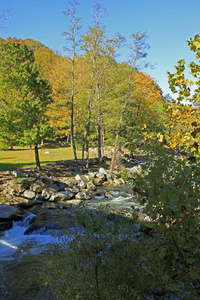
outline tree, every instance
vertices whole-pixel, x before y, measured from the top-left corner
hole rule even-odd
[[[111,175],[114,169],[116,159],[116,155],[119,141],[120,132],[122,124],[127,107],[128,104],[131,98],[131,94],[133,93],[132,89],[132,85],[134,84],[133,76],[132,78],[133,73],[137,71],[140,67],[138,64],[139,61],[147,56],[147,52],[145,51],[149,49],[149,45],[146,42],[147,37],[146,33],[142,33],[138,32],[139,33],[132,34],[131,37],[132,43],[129,45],[130,53],[128,64],[129,65],[127,76],[126,88],[124,91],[123,99],[121,105],[121,111],[116,132],[116,136],[113,155],[112,157],[110,169],[110,175]]]
[[[86,147],[87,157],[87,165],[88,167],[89,153],[89,139],[91,122],[92,106],[96,105],[97,109],[96,115],[97,117],[98,148],[98,153],[99,159],[101,162],[102,152],[102,138],[103,134],[102,117],[102,108],[103,92],[103,88],[105,85],[105,72],[113,63],[116,52],[123,42],[124,39],[120,34],[113,38],[107,38],[105,31],[105,27],[101,25],[101,20],[105,13],[105,10],[100,4],[96,3],[93,8],[92,19],[94,25],[90,27],[88,31],[82,38],[82,48],[86,53],[85,58],[87,58],[89,63],[91,67],[91,74],[89,86],[88,109],[88,114],[83,141],[82,162],[84,161],[84,152]],[[114,87],[109,87],[106,93],[104,90],[104,94],[107,93],[109,89],[111,89]]]
[[[14,139],[17,137],[21,144],[30,145],[34,145],[35,152],[36,166],[41,169],[38,151],[38,143],[52,132],[50,128],[46,123],[46,113],[48,106],[52,101],[51,94],[51,89],[47,81],[41,77],[34,65],[34,55],[32,51],[30,51],[23,41],[13,38],[9,38],[6,40],[1,40],[0,45],[0,54],[1,58],[0,67],[0,99],[1,109],[0,113],[1,127],[1,131],[8,135],[12,134]]]
[[[74,106],[75,86],[75,60],[77,53],[76,54],[77,40],[77,34],[80,28],[79,24],[80,18],[76,16],[76,8],[78,4],[77,0],[73,0],[73,2],[69,2],[70,6],[70,8],[65,11],[62,12],[69,17],[70,17],[71,27],[70,25],[69,30],[70,31],[62,33],[66,36],[66,40],[65,38],[67,44],[65,48],[69,53],[71,55],[69,55],[71,62],[71,75],[72,79],[71,88],[71,141],[73,149],[74,155],[75,160],[77,161],[76,149],[74,137]]]
[[[173,73],[168,72],[169,84],[170,89],[174,94],[178,94],[177,100],[172,100],[168,108],[171,118],[169,127],[173,129],[177,125],[179,130],[172,134],[170,141],[173,148],[178,145],[183,145],[187,148],[192,147],[195,151],[200,140],[197,134],[200,130],[199,128],[197,128],[199,120],[200,91],[200,66],[198,62],[191,62],[188,66],[190,70],[190,73],[193,77],[193,81],[185,77],[185,60],[181,59],[175,67],[177,73],[171,74]],[[193,39],[191,37],[187,42],[189,46],[191,51],[195,52],[197,61],[200,61],[200,36],[196,35]]]

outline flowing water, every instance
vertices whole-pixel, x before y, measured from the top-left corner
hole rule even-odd
[[[11,274],[16,274],[19,270],[26,275],[27,268],[30,268],[30,263],[34,264],[35,258],[33,257],[38,257],[39,253],[44,252],[48,243],[58,242],[58,239],[50,234],[52,230],[46,231],[42,229],[36,231],[29,235],[24,235],[25,231],[34,219],[35,215],[29,212],[22,221],[13,222],[13,226],[10,230],[0,233],[0,270],[1,274],[0,281],[0,299],[17,299],[21,299],[21,293],[18,298],[16,295],[12,298],[9,294],[8,288],[5,284],[6,278],[11,275],[11,281],[16,281],[15,276],[12,277]],[[109,188],[101,187],[98,188],[98,195],[94,196],[92,200],[86,202],[85,206],[91,209],[97,210],[103,206],[109,206],[111,209],[116,210],[123,209],[131,212],[133,207],[142,212],[143,206],[139,205],[133,195],[132,188],[131,186],[124,186],[122,187],[113,187]],[[105,194],[105,189],[108,193]],[[109,192],[109,198],[107,195]]]

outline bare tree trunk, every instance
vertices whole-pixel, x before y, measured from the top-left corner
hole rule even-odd
[[[111,176],[113,172],[115,165],[116,159],[116,155],[118,146],[119,138],[119,129],[116,135],[115,144],[113,153],[110,167],[109,174]]]
[[[119,122],[119,125],[117,129],[115,142],[114,151],[112,158],[111,163],[109,174],[111,176],[113,172],[115,165],[116,159],[117,147],[118,149],[119,135],[121,126],[123,119],[126,109],[126,108],[128,101],[128,94],[127,92],[126,96],[123,109],[121,115]]]
[[[98,114],[98,155],[99,161],[101,164],[102,160],[102,117],[101,110],[99,107]]]
[[[85,132],[83,139],[82,152],[82,169],[84,169],[84,159],[85,149],[86,147],[87,155],[87,160],[89,160],[89,144],[88,146],[89,142],[88,141],[90,129],[91,110],[92,102],[92,98],[93,88],[92,84],[91,84],[89,96],[88,111],[88,116],[86,125]],[[93,78],[93,73],[92,75],[92,80]]]
[[[38,144],[36,143],[34,147],[35,152],[35,156],[36,166],[41,172],[41,167],[40,162],[38,148]]]
[[[71,143],[73,148],[74,158],[77,163],[77,159],[76,148],[74,138],[74,98],[75,80],[75,41],[76,43],[75,39],[76,27],[76,22],[73,22],[73,46],[72,63],[72,85],[71,102]]]

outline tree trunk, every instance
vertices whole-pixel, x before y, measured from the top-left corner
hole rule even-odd
[[[94,72],[93,70],[91,77],[91,82],[92,82],[90,86],[89,98],[88,107],[88,116],[86,125],[85,132],[83,139],[82,154],[82,170],[84,170],[84,159],[85,147],[86,145],[87,156],[87,160],[89,160],[89,141],[88,141],[90,129],[91,110],[92,105],[93,89],[93,84]]]
[[[109,173],[110,177],[112,175],[115,165],[116,159],[116,155],[118,146],[119,138],[119,132],[117,132],[116,137],[115,143],[114,150],[111,162]]]
[[[75,79],[75,68],[74,70],[75,64],[75,34],[73,37],[73,50],[72,67],[72,86],[71,103],[71,144],[73,149],[74,157],[74,158],[77,163],[77,159],[76,148],[74,138],[74,95]]]
[[[35,156],[36,166],[40,171],[41,169],[41,168],[39,156],[38,148],[38,144],[35,144],[34,151],[35,149]]]

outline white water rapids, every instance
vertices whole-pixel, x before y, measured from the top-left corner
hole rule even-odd
[[[9,261],[14,259],[19,261],[23,255],[33,254],[37,254],[43,250],[44,250],[47,244],[58,240],[51,236],[49,231],[43,231],[41,230],[30,235],[24,235],[25,230],[27,229],[31,221],[35,216],[34,214],[29,214],[21,221],[13,222],[13,225],[11,229],[3,232],[0,236],[0,261]]]
[[[21,221],[13,222],[13,225],[11,229],[0,233],[0,262],[5,261],[15,260],[19,261],[24,255],[37,254],[44,250],[48,243],[58,242],[58,239],[50,235],[51,230],[46,231],[42,230],[37,231],[29,235],[24,235],[24,233],[30,224],[32,219],[36,216],[33,214],[29,214]],[[128,186],[124,186],[120,187],[115,187],[107,188],[107,191],[112,195],[112,199],[107,199],[104,194],[105,190],[105,187],[100,187],[98,191],[100,196],[95,196],[92,200],[88,201],[86,205],[89,209],[93,209],[98,210],[99,207],[104,206],[108,206],[113,209],[127,209],[131,211],[132,207],[141,209],[141,211],[144,207],[135,202],[132,191],[132,187]]]

